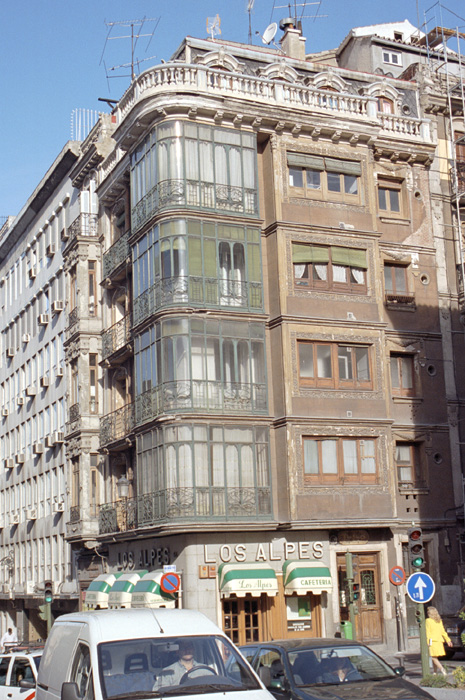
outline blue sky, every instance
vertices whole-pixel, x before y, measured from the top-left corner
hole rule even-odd
[[[247,0],[73,0],[17,0],[13,2],[3,0],[0,4],[0,25],[3,31],[0,46],[0,217],[17,214],[71,135],[71,114],[75,108],[104,111],[109,109],[97,98],[108,97],[118,100],[128,85],[129,78],[107,78],[102,55],[107,68],[127,63],[131,56],[129,39],[113,39],[105,44],[108,28],[105,23],[146,18],[160,18],[149,47],[147,38],[139,40],[136,50],[136,58],[156,57],[141,65],[143,69],[168,59],[186,35],[206,37],[206,19],[219,13],[223,38],[247,43],[249,28]],[[303,18],[303,27],[309,52],[337,47],[352,27],[408,19],[415,25],[427,23],[428,29],[440,24],[465,31],[465,3],[461,0],[450,0],[440,3],[429,0],[323,0],[306,6],[305,15],[319,14],[317,19]],[[263,32],[269,23],[289,15],[285,0],[255,0],[251,16],[253,44],[262,43],[256,31]],[[127,28],[114,26],[111,36],[121,36],[128,33]],[[152,23],[144,27],[144,32],[155,27]],[[110,75],[127,72],[122,69]]]

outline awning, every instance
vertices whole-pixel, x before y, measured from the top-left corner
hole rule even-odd
[[[147,570],[122,574],[121,574],[109,591],[108,602],[108,608],[127,608],[131,607],[132,593],[135,586],[142,576],[146,574]]]
[[[263,593],[270,596],[275,596],[278,592],[278,585],[275,571],[268,565],[259,563],[249,564],[230,564],[224,563],[219,566],[218,572],[219,578],[219,586],[222,596],[228,597],[234,594],[239,597],[244,597],[248,594],[254,597],[258,597]]]
[[[175,608],[177,597],[177,593],[170,594],[163,591],[160,586],[160,581],[164,572],[161,570],[146,573],[136,584],[132,592],[132,607],[135,608],[145,607],[150,608]]]
[[[110,590],[117,579],[121,574],[117,573],[118,574],[103,574],[96,577],[90,584],[85,593],[85,606],[90,609],[94,609],[98,607],[102,609],[108,608],[108,598]]]
[[[329,568],[322,563],[314,561],[294,561],[286,560],[283,565],[283,579],[285,595],[291,595],[296,592],[299,595],[306,595],[307,593],[320,594],[324,591],[332,591],[332,582]]]

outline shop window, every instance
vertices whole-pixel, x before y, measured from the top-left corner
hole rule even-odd
[[[397,66],[402,66],[402,56],[400,52],[392,51],[384,49],[383,52],[383,62],[389,64]]]
[[[304,287],[333,291],[360,293],[367,293],[367,263],[365,250],[333,246],[322,246],[293,243],[292,252],[294,279],[294,285],[299,288]]]
[[[353,439],[324,437],[303,439],[304,477],[307,483],[377,483],[378,474],[376,439]]]
[[[312,629],[312,608],[310,595],[304,596],[286,596],[287,624],[288,631],[304,631]]]
[[[351,388],[356,389],[372,389],[372,384],[370,366],[370,348],[366,346],[299,341],[298,345],[299,367],[299,378],[301,386],[327,387],[337,389]]]
[[[402,182],[393,180],[378,178],[378,207],[381,214],[387,213],[386,215],[398,216],[403,213],[402,200]]]
[[[398,304],[410,306],[414,305],[415,301],[414,293],[409,290],[408,277],[408,267],[404,265],[384,263],[384,270],[385,304]]]
[[[252,598],[247,596],[244,598],[236,598],[224,599],[222,603],[223,609],[223,628],[226,634],[234,644],[247,644],[261,641],[262,637],[261,630],[263,626],[262,619],[262,615],[267,613],[262,612],[262,602],[261,598]]]
[[[395,457],[397,472],[398,485],[400,490],[415,488],[421,488],[425,486],[425,480],[421,468],[420,444],[412,442],[396,442],[395,453]]]
[[[300,196],[352,203],[359,201],[360,189],[361,165],[356,161],[348,161],[331,158],[301,154],[287,153],[289,184],[293,196]]]
[[[407,397],[415,395],[414,378],[414,359],[413,355],[402,353],[391,353],[390,360],[391,386],[393,396],[403,396]]]

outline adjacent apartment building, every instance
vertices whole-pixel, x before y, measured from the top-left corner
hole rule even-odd
[[[75,153],[50,199],[21,217],[0,241],[11,241],[2,261],[6,273],[58,215],[58,199],[67,216],[57,228],[56,251],[64,277],[66,306],[55,321],[62,334],[66,412],[49,430],[63,432],[64,446],[47,447],[46,458],[63,455],[65,511],[61,516],[70,565],[57,588],[53,608],[119,606],[138,601],[203,609],[237,642],[297,636],[333,636],[349,618],[346,555],[350,553],[359,594],[356,618],[356,637],[373,645],[397,645],[396,610],[402,616],[404,644],[415,643],[419,632],[404,590],[389,583],[392,566],[409,566],[405,542],[412,523],[422,526],[428,571],[437,582],[436,605],[445,612],[459,607],[462,593],[463,484],[459,430],[463,403],[460,199],[457,195],[455,134],[465,131],[457,118],[451,133],[450,101],[425,35],[408,33],[404,22],[350,35],[336,51],[308,55],[300,29],[284,21],[280,50],[229,42],[186,38],[169,62],[146,70],[134,80],[110,115],[104,115]],[[5,522],[0,536],[2,557],[33,547],[51,524],[43,511],[32,526],[21,511],[16,529]],[[2,326],[2,389],[18,363],[18,380],[8,401],[27,396],[27,357],[22,351],[8,358],[12,331]],[[24,444],[34,446],[34,415],[15,407],[14,421],[2,435],[3,457],[16,460],[25,413]],[[15,611],[31,609],[41,601],[25,588],[29,573],[10,571]],[[33,448],[11,474],[17,493],[27,492],[26,474],[38,475]],[[174,597],[159,587],[165,566],[178,571],[182,586]],[[399,70],[393,53],[417,57]],[[3,611],[13,616],[11,594],[4,592]],[[30,350],[42,350],[41,337],[34,330]],[[7,470],[0,481],[1,499],[9,489]]]

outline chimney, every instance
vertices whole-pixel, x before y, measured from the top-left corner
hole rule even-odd
[[[294,59],[304,61],[306,56],[306,51],[305,44],[306,38],[301,36],[301,26],[299,21],[297,29],[292,18],[287,18],[280,21],[279,25],[284,34],[280,41],[281,48],[284,54]]]

